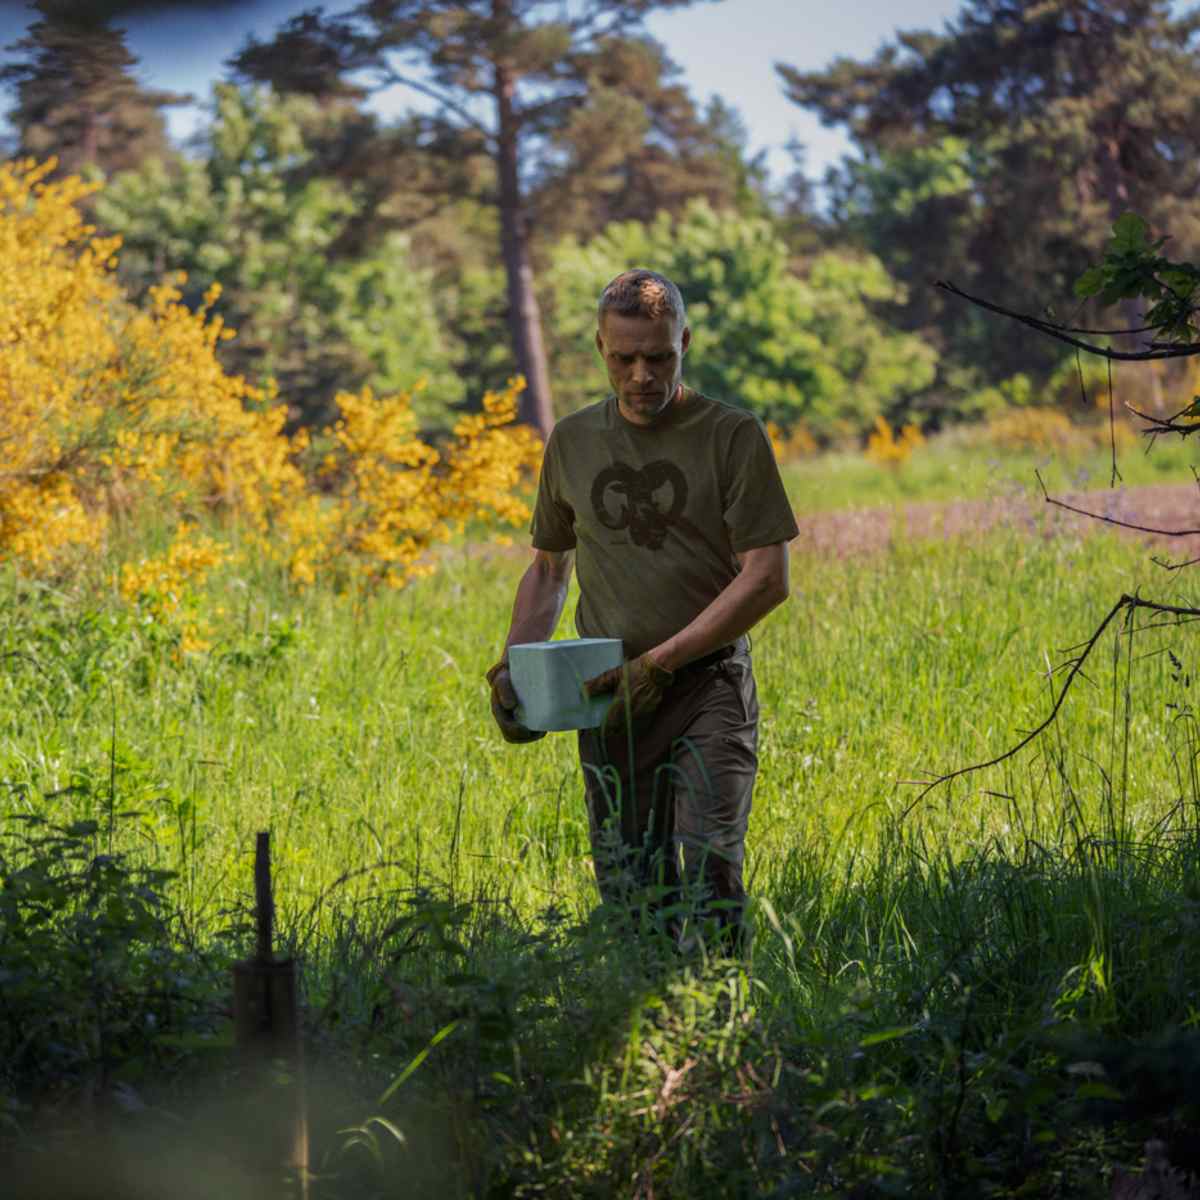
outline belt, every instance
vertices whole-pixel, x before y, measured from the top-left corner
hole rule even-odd
[[[741,640],[731,643],[709,654],[685,664],[674,672],[674,682],[688,678],[720,663],[734,656],[742,644]]]

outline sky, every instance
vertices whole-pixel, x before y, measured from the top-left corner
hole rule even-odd
[[[647,21],[647,27],[683,68],[691,92],[702,104],[715,92],[737,108],[748,129],[752,150],[765,149],[772,178],[780,179],[792,169],[792,159],[784,147],[793,136],[806,147],[806,173],[815,178],[823,177],[825,169],[850,150],[848,142],[841,130],[823,128],[816,117],[786,99],[774,63],[781,62],[806,70],[820,70],[838,57],[869,58],[900,29],[942,29],[962,8],[960,0],[725,0],[681,10],[658,12]]]
[[[805,69],[820,69],[838,56],[868,58],[900,28],[940,28],[958,12],[960,0],[858,0],[832,3],[821,0],[705,0],[688,7],[652,13],[645,26],[682,68],[684,80],[701,106],[716,93],[737,109],[747,127],[752,151],[764,150],[771,177],[780,181],[793,167],[785,146],[793,136],[806,147],[806,172],[816,180],[850,148],[840,131],[822,128],[815,117],[786,100],[773,64],[783,62]],[[264,41],[289,17],[319,4],[319,0],[240,0],[180,14],[153,14],[119,22],[128,30],[127,45],[139,61],[134,70],[143,86],[195,94],[198,103],[164,110],[170,136],[179,145],[206,120],[212,83],[224,77],[223,61],[238,50],[251,32]],[[35,15],[21,0],[0,0],[0,48],[18,39]],[[373,94],[366,106],[386,118],[427,103],[410,89],[394,88]],[[327,15],[347,10],[350,2],[324,3]],[[12,92],[0,87],[0,110],[12,106]],[[0,50],[0,62],[16,56]]]

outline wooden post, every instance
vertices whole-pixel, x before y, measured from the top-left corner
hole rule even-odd
[[[257,959],[260,964],[273,963],[273,932],[274,910],[270,870],[270,838],[269,831],[258,832],[256,839],[255,881],[257,942]]]
[[[300,1182],[300,1197],[308,1196],[308,1135],[296,964],[294,960],[275,962],[273,951],[274,910],[270,870],[270,832],[258,832],[256,842],[255,875],[256,917],[256,955],[235,965],[233,971],[235,1040],[245,1071],[247,1112],[253,1114],[254,1145],[251,1152],[257,1166],[265,1170],[285,1170]]]

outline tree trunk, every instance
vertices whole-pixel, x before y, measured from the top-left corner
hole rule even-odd
[[[497,105],[498,149],[497,160],[499,183],[502,252],[506,276],[509,326],[518,367],[526,379],[526,389],[521,397],[519,419],[537,428],[543,438],[547,438],[554,423],[548,368],[529,249],[528,222],[521,194],[518,169],[518,128],[514,104],[515,78],[509,65],[499,62],[495,65],[495,94]],[[507,15],[507,0],[493,0],[493,11],[498,21]]]
[[[83,128],[79,148],[78,160],[74,169],[87,164],[95,164],[98,159],[99,137],[99,117],[91,105],[90,98],[85,96],[81,102],[83,110]]]

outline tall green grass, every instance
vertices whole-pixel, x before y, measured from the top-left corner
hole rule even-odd
[[[998,755],[1048,712],[1063,648],[1084,641],[1122,591],[1193,603],[1188,574],[1164,575],[1138,546],[1104,536],[1046,538],[1026,529],[976,542],[912,544],[854,562],[795,556],[790,600],[753,633],[762,710],[761,763],[747,850],[758,937],[748,962],[678,961],[653,940],[616,935],[596,907],[578,767],[570,734],[511,748],[491,726],[483,674],[500,649],[524,554],[468,547],[446,550],[437,576],[368,603],[318,590],[296,596],[271,577],[224,578],[211,596],[218,636],[209,652],[178,661],[163,637],[102,597],[4,579],[0,616],[0,814],[113,825],[114,849],[178,874],[169,885],[177,940],[227,963],[250,897],[253,832],[272,829],[281,932],[304,964],[315,1056],[339,1097],[322,1132],[331,1178],[358,1194],[702,1195],[845,1194],[854,1186],[929,1195],[995,1194],[1067,1173],[1081,1195],[1102,1194],[1106,1161],[1135,1153],[1147,1130],[1171,1134],[1173,1117],[1148,1101],[1133,1109],[1116,1047],[1200,1022],[1194,930],[1197,867],[1193,651],[1184,627],[1112,633],[1099,647],[1054,728],[1016,759],[918,796],[921,779]],[[381,1139],[378,1163],[337,1156],[336,1134],[414,1060],[421,1064],[384,1106],[407,1140]]]
[[[58,793],[50,807],[62,816],[82,817],[69,784],[81,772],[107,777],[114,728],[119,799],[143,811],[142,827],[163,860],[185,867],[196,912],[224,903],[245,884],[235,873],[257,827],[275,828],[281,893],[300,904],[352,868],[377,860],[405,862],[414,882],[472,884],[504,872],[519,906],[536,906],[548,893],[587,906],[592,890],[574,735],[558,733],[526,748],[506,746],[490,723],[483,672],[500,651],[523,554],[466,549],[447,552],[438,576],[364,605],[320,591],[298,597],[232,578],[217,598],[227,614],[213,649],[177,665],[149,632],[115,609],[80,613],[69,596],[7,582],[4,701],[0,714],[0,776],[19,788]],[[838,855],[864,854],[915,794],[909,781],[994,756],[1040,720],[1052,698],[1046,668],[1087,635],[1123,590],[1187,601],[1189,576],[1169,577],[1148,562],[1145,550],[1104,537],[1046,541],[1016,533],[979,544],[915,545],[857,562],[793,560],[791,599],[752,634],[762,707],[761,766],[750,839],[751,871],[767,886],[790,848],[816,840]],[[1185,700],[1165,649],[1188,654],[1180,634],[1162,628],[1138,635],[1130,687],[1130,772],[1124,767],[1124,646],[1114,637],[1101,646],[1053,734],[1009,765],[933,792],[909,818],[953,847],[1044,828],[1051,751],[1068,761],[1056,785],[1079,799],[1078,819],[1094,825],[1118,801],[1132,825],[1152,823],[1179,789],[1171,752],[1175,701]],[[572,634],[573,595],[558,634]]]

